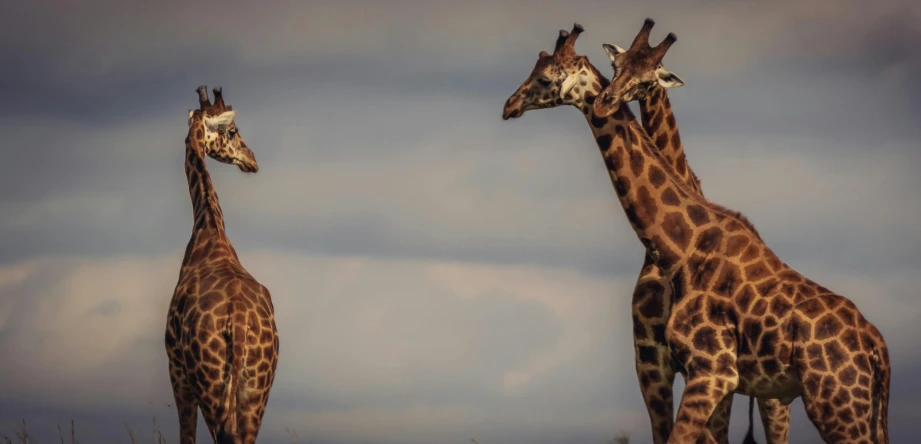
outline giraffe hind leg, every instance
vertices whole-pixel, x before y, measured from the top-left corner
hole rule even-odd
[[[196,372],[201,410],[210,434],[214,442],[218,444],[239,444],[239,439],[234,426],[236,409],[235,404],[234,387],[237,383],[235,375],[233,375],[232,344],[223,332],[211,332],[207,340],[202,342],[208,344],[208,353],[203,353],[203,358],[197,363]]]
[[[260,428],[267,403],[271,386],[274,379],[274,366],[270,363],[262,363],[262,365],[255,364],[247,366],[242,372],[236,393],[235,412],[226,421],[234,421],[233,425],[235,432],[233,436],[229,434],[219,435],[218,444],[230,443],[237,444],[251,444],[255,443]],[[225,425],[221,430],[231,430],[231,425]]]
[[[789,420],[789,405],[785,405],[778,399],[761,398],[757,399],[751,396],[749,407],[749,427],[746,435],[743,444],[757,444],[753,431],[753,410],[756,400],[758,407],[760,416],[767,441],[768,444],[788,444]]]
[[[780,400],[776,399],[759,398],[757,401],[759,412],[768,444],[787,444],[788,440],[790,411],[789,405],[783,405]]]
[[[263,417],[273,383],[277,362],[277,333],[273,332],[273,345],[267,349],[264,344],[251,344],[252,353],[242,374],[241,386],[237,402],[237,429],[240,435],[240,443],[245,444],[254,444],[262,424]],[[262,353],[254,352],[259,349],[263,349]]]
[[[180,363],[171,358],[169,364],[171,384],[173,392],[179,425],[180,444],[193,444],[196,442],[197,423],[198,418],[197,415],[198,405],[194,391],[190,387],[185,376],[185,373]]]
[[[240,430],[240,442],[243,444],[254,444],[261,427],[267,396],[261,396],[258,393],[250,396],[250,402],[247,402],[239,412],[238,421],[238,430]]]
[[[823,396],[823,392],[835,393],[834,383],[820,383],[816,390],[804,390],[803,400],[807,415],[818,430],[821,437],[826,443],[835,444],[853,443],[872,444],[869,399],[866,407],[861,407],[860,404],[848,403],[838,406],[833,399],[841,394],[836,394],[831,397]]]
[[[873,373],[870,363],[871,350],[861,349],[860,342],[868,343],[860,321],[867,322],[859,316],[839,316],[843,312],[857,312],[853,303],[838,295],[822,295],[810,299],[796,306],[791,319],[794,338],[794,366],[802,386],[802,399],[807,415],[818,431],[824,442],[832,444],[872,444],[872,395],[874,391]]]
[[[278,334],[273,322],[268,326],[258,325],[251,321],[246,329],[235,329],[232,340],[235,344],[234,349],[235,389],[234,416],[236,435],[234,444],[255,444],[259,432],[277,366]]]
[[[228,389],[226,384],[219,380],[216,381],[200,377],[202,400],[200,407],[210,434],[214,442],[218,444],[237,444],[234,435],[233,428],[227,426],[232,422],[233,414],[233,410],[227,408],[225,397]],[[214,374],[213,368],[210,372]],[[218,375],[224,372],[217,372]],[[201,372],[202,376],[206,372]]]

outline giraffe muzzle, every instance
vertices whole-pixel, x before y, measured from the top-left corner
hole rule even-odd
[[[256,173],[259,169],[257,164],[253,163],[243,162],[234,162],[242,172],[249,173]]]
[[[505,103],[503,108],[502,119],[504,120],[508,120],[511,118],[516,118],[520,117],[523,113],[522,101],[519,99],[520,95],[520,91],[512,95]]]
[[[515,106],[517,107],[507,107],[503,110],[502,119],[504,120],[508,120],[512,118],[516,118],[520,117],[523,113],[522,108]]]

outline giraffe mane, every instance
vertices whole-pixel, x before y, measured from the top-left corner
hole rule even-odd
[[[699,204],[712,211],[718,214],[735,220],[741,224],[750,231],[758,240],[764,242],[760,234],[753,224],[744,214],[739,211],[731,209],[710,200],[702,194],[692,189],[685,181],[681,180],[677,177],[677,173],[672,165],[664,160],[662,156],[657,150],[651,149],[647,149],[659,162],[664,169],[667,177],[680,191],[697,200]],[[648,134],[640,128],[634,128],[649,145],[645,147],[653,146],[652,141]],[[691,175],[696,179],[698,178],[692,170]],[[635,125],[635,115],[631,125]],[[633,116],[631,111],[627,107],[627,111]]]
[[[588,57],[583,55],[578,56],[579,62],[583,63],[588,68],[590,72],[598,78],[600,86],[604,89],[610,84],[610,80],[597,69],[591,62]]]
[[[763,241],[760,234],[751,221],[744,214],[739,211],[734,210],[708,200],[708,204],[720,208],[722,212],[725,212],[731,215],[746,227],[753,232],[753,233],[758,239]],[[689,172],[700,188],[701,181],[694,171],[688,165],[687,167]],[[702,190],[699,194],[703,196]]]
[[[730,217],[736,220],[752,232],[758,240],[764,242],[760,234],[753,224],[744,214],[739,211],[731,209],[703,198],[702,200],[707,204],[705,206],[711,207],[715,211],[719,213]]]
[[[689,167],[688,168],[688,169],[691,175],[695,182],[699,183],[697,184],[701,183],[700,179],[699,178],[693,170]]]

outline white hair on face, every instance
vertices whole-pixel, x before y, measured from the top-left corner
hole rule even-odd
[[[211,117],[204,117],[205,124],[208,128],[212,130],[216,130],[221,127],[226,127],[232,123],[236,115],[236,111],[227,111],[217,116]]]

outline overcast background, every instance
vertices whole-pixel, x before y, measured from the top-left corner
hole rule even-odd
[[[519,120],[502,122],[501,106],[531,71],[539,50],[551,51],[558,31],[578,20],[586,29],[576,46],[606,74],[611,73],[601,43],[629,44],[647,15],[657,20],[653,41],[673,30],[680,38],[664,61],[687,85],[670,92],[685,145],[707,197],[749,215],[772,248],[795,269],[853,300],[886,336],[892,355],[891,440],[896,443],[914,440],[921,413],[921,354],[916,350],[921,312],[921,198],[921,129],[921,3],[906,1],[575,1],[265,1],[56,2],[8,1],[0,9],[0,321],[0,433],[12,434],[20,417],[42,444],[58,441],[56,426],[76,421],[78,439],[85,443],[128,443],[125,422],[146,442],[152,442],[152,415],[173,444],[177,433],[163,342],[166,312],[191,227],[191,207],[182,165],[188,110],[197,106],[195,87],[220,85],[261,168],[255,176],[209,161],[230,234],[244,265],[273,293],[282,344],[278,373],[260,436],[265,443],[290,442],[289,428],[305,443],[529,443],[598,444],[625,429],[637,444],[652,441],[633,366],[629,300],[642,257],[581,114],[569,108],[529,112]],[[798,399],[793,406],[792,443],[819,442]],[[740,442],[746,426],[747,398],[737,397],[731,440]]]

